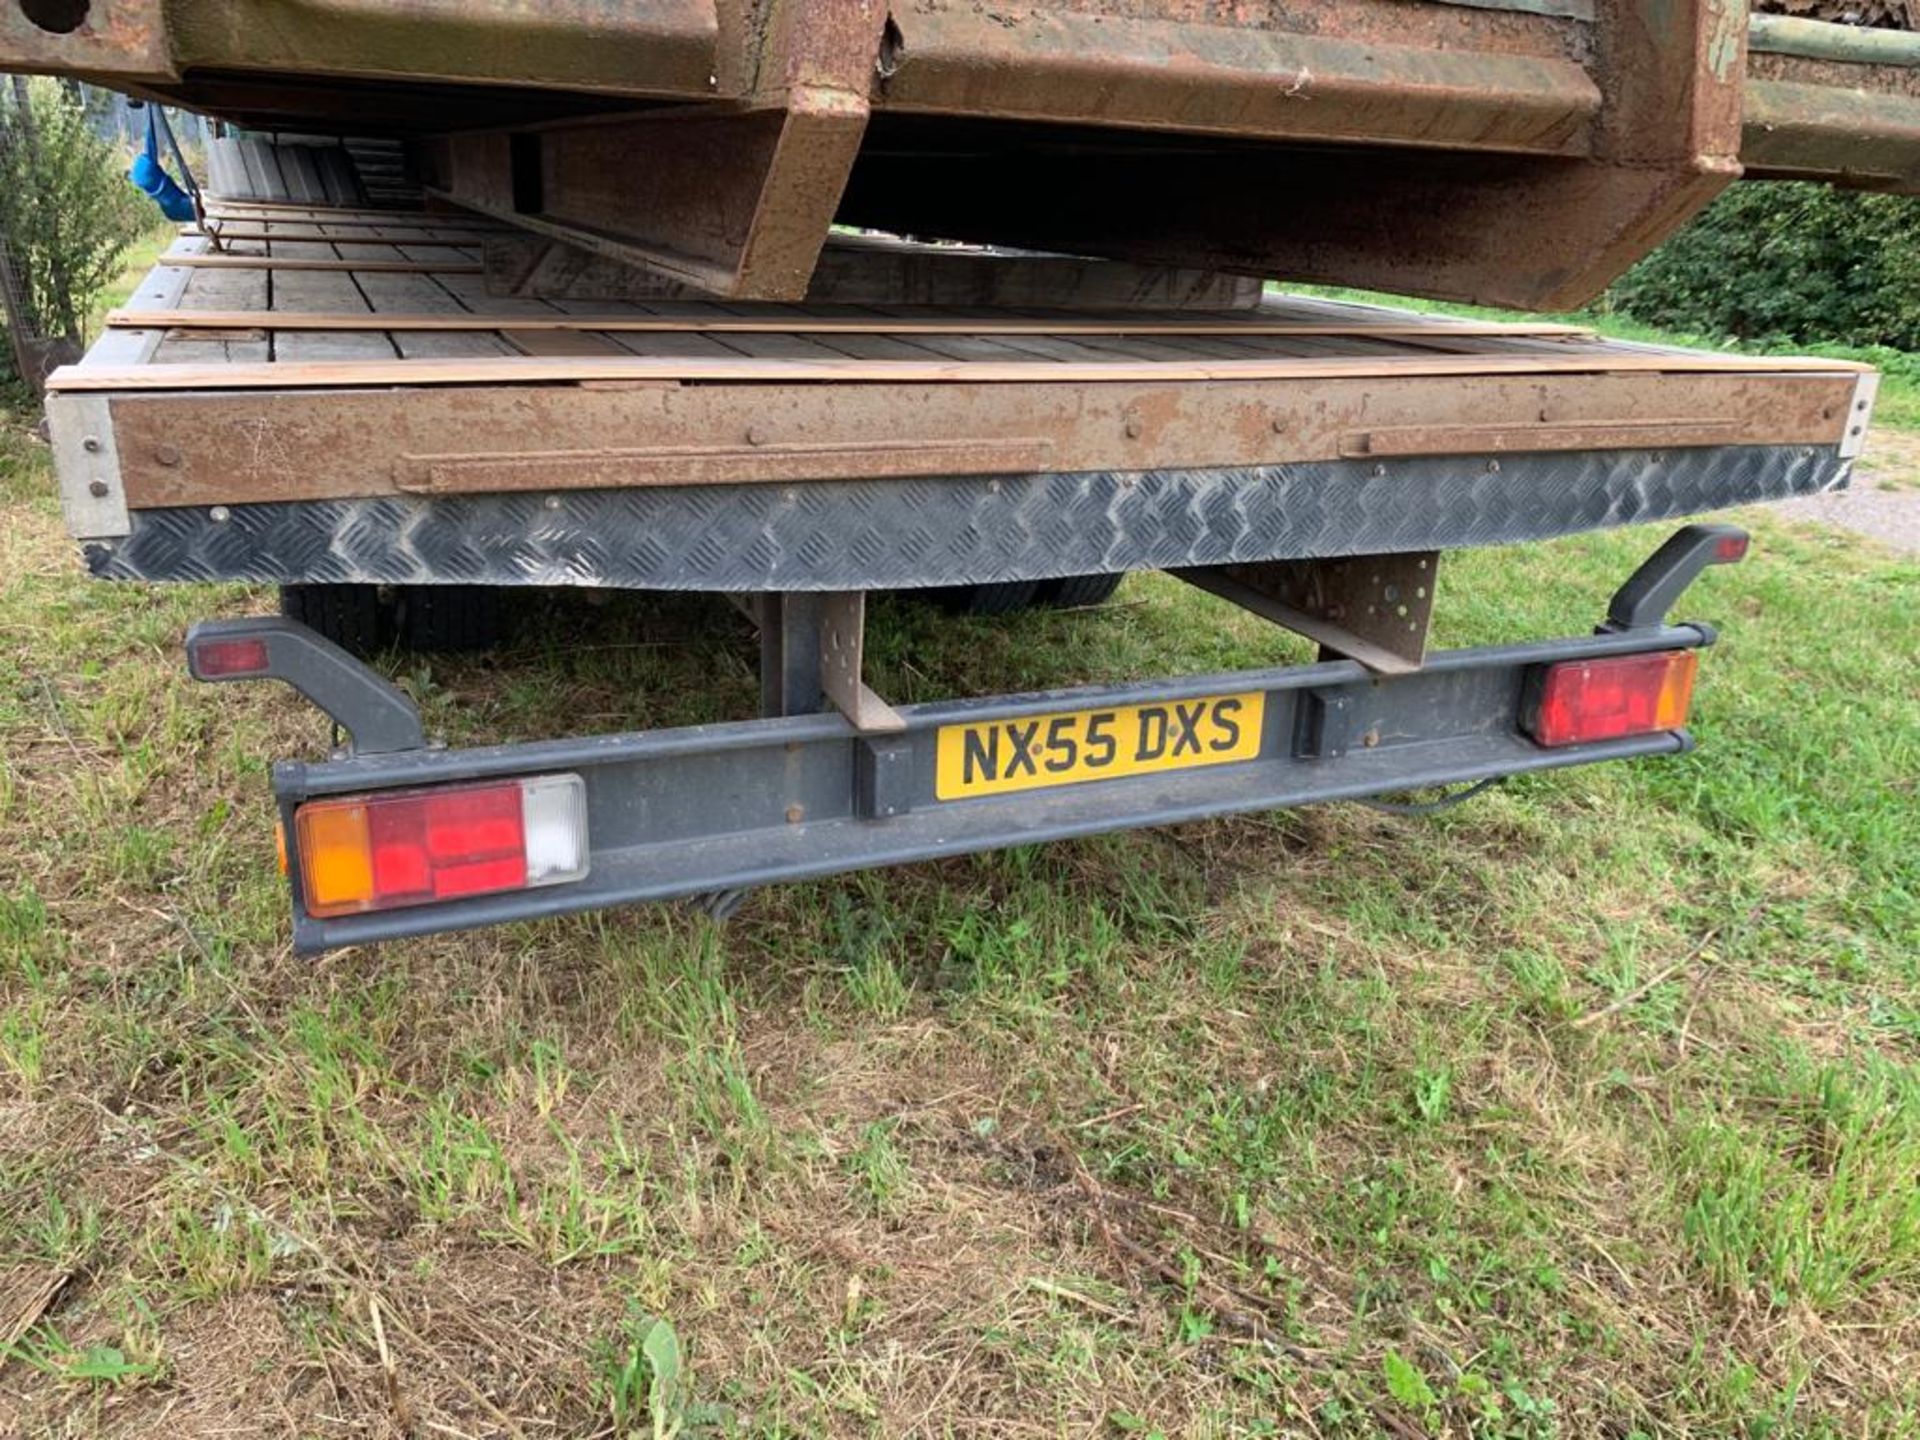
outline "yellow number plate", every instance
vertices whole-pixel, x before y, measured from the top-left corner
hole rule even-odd
[[[1262,692],[1076,711],[941,727],[937,738],[936,797],[952,800],[1253,759],[1259,754],[1264,704]]]

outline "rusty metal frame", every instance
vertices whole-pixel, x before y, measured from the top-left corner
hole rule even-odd
[[[1097,382],[1030,384],[702,384],[461,386],[412,390],[358,386],[329,390],[123,394],[105,401],[119,460],[118,479],[132,508],[403,494],[446,494],[898,476],[1153,469],[1332,459],[1364,452],[1364,437],[1471,413],[1504,429],[1502,453],[1592,447],[1609,423],[1653,410],[1688,410],[1703,418],[1697,435],[1665,430],[1653,444],[1727,444],[1729,422],[1740,443],[1832,447],[1846,435],[1858,377],[1836,375],[1556,375],[1375,377],[1317,381]],[[1612,449],[1649,441],[1645,430],[1617,432]],[[902,438],[902,416],[912,416],[912,438]]]
[[[803,298],[866,130],[870,88],[887,16],[876,0],[781,0],[743,7],[721,6],[714,84],[737,98],[727,105],[533,129],[454,135],[442,151],[443,185],[433,193],[473,209],[721,296],[792,301]]]
[[[66,35],[36,27],[16,5],[0,9],[0,67],[76,75],[269,125],[380,128],[438,137],[445,187],[464,204],[716,294],[797,299],[835,216],[883,227],[1134,261],[1319,280],[1545,309],[1584,301],[1741,173],[1816,177],[1868,188],[1920,190],[1920,97],[1906,44],[1846,35],[1846,28],[1759,18],[1760,49],[1747,57],[1748,16],[1738,0],[1515,0],[1495,6],[1343,0],[1310,25],[1255,7],[1195,7],[1164,0],[961,7],[929,0],[735,0],[558,0],[422,5],[374,0],[96,0],[86,23]],[[514,206],[515,146],[554,172],[538,212]]]

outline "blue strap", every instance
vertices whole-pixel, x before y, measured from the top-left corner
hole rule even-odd
[[[193,197],[167,173],[160,160],[158,106],[152,102],[147,102],[147,131],[144,151],[133,159],[128,176],[131,183],[152,198],[169,220],[183,223],[197,219]]]

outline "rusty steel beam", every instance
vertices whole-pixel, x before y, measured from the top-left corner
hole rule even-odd
[[[1373,455],[1374,438],[1427,428],[1424,453],[1486,452],[1493,442],[1430,433],[1466,413],[1503,427],[1502,450],[1727,444],[1730,424],[1740,443],[1831,446],[1845,435],[1856,375],[1528,374],[1506,376],[1185,383],[1111,381],[1032,384],[701,384],[544,385],[126,394],[104,401],[128,503],[133,508],[390,495],[724,483],[782,483],[820,478],[1228,467]],[[1661,433],[1649,433],[1646,416],[1697,416]],[[1403,457],[1413,446],[1382,444],[1379,454]]]
[[[442,152],[443,194],[457,203],[731,299],[803,299],[866,128],[870,79],[883,38],[885,16],[876,0],[783,0],[755,30],[723,25],[715,72],[741,99],[726,106],[600,122],[560,124],[536,131],[455,134]]]
[[[64,73],[106,84],[137,82],[165,86],[200,70],[397,82],[459,82],[643,95],[709,95],[719,28],[712,0],[467,0],[454,4],[397,3],[393,0],[194,0],[190,5],[154,0],[68,0],[64,4],[0,5],[0,68]]]
[[[1338,21],[1319,32],[1119,18],[1109,13],[1008,9],[987,25],[976,11],[923,1],[894,11],[899,41],[876,98],[889,115],[954,115],[1240,137],[1465,147],[1473,150],[1568,155],[1585,153],[1604,97],[1577,57],[1573,26],[1563,21],[1482,13],[1449,27],[1450,45],[1422,24],[1418,7],[1397,6],[1402,22],[1397,33],[1367,27],[1368,5],[1341,6]],[[1529,45],[1497,45],[1497,25],[1522,19]],[[1487,41],[1485,48],[1459,41],[1462,33]]]
[[[431,135],[440,185],[463,204],[678,283],[730,297],[800,298],[832,221],[1163,266],[1342,283],[1530,308],[1587,300],[1741,173],[1814,178],[1873,189],[1920,190],[1920,43],[1811,22],[1759,16],[1753,56],[1740,0],[1352,0],[1206,7],[1193,0],[1011,0],[988,8],[925,0],[374,0],[17,0],[0,4],[0,67],[67,74],[268,124]]]

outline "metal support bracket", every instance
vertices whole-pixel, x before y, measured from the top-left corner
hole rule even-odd
[[[70,534],[80,540],[112,540],[129,536],[132,527],[120,467],[108,397],[105,393],[53,393],[46,398],[46,409],[63,512]]]
[[[353,754],[382,756],[427,748],[418,709],[403,692],[338,646],[295,620],[270,616],[201,622],[191,627],[185,642],[189,670],[194,679],[211,682],[270,679],[286,682],[350,734]]]
[[[1845,432],[1839,444],[1837,453],[1842,460],[1856,458],[1862,451],[1869,428],[1881,378],[1878,372],[1868,371],[1858,377],[1848,413]]]
[[[905,727],[898,713],[863,682],[864,591],[817,593],[770,593],[757,596],[754,611],[761,628],[762,716],[773,717],[812,714],[829,705],[840,712],[863,734],[892,734]]]
[[[1314,640],[1327,649],[1383,674],[1402,674],[1418,670],[1423,662],[1437,576],[1438,551],[1415,552],[1176,569],[1170,574]]]
[[[821,596],[820,655],[821,685],[828,700],[863,734],[896,733],[906,729],[906,721],[863,681],[864,619],[865,592],[835,592]]]
[[[1722,524],[1692,524],[1677,531],[1622,584],[1610,602],[1607,619],[1599,628],[1601,634],[1656,627],[1705,568],[1714,565],[1739,563],[1749,551],[1749,534],[1737,526]]]

